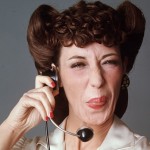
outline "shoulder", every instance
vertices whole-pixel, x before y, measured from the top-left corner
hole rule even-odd
[[[37,137],[39,136],[35,137],[31,139],[24,137],[20,138],[17,143],[13,146],[12,150],[20,150],[20,149],[24,150],[35,149],[44,150],[46,147],[46,143],[44,141],[45,138],[43,137]]]
[[[123,150],[134,150],[132,149],[139,150],[150,150],[150,144],[147,138],[143,136],[141,136],[135,133],[131,130],[129,128],[123,121],[116,117],[115,117],[114,121],[104,141],[100,147],[100,149],[104,150],[106,149]]]
[[[45,136],[43,137],[38,136],[36,137],[35,137],[31,139],[30,139],[23,137],[20,139],[19,140],[14,146],[12,150],[21,150],[19,149],[26,150],[35,149],[42,150],[46,150],[47,148],[46,138]],[[58,129],[56,128],[53,132],[49,134],[50,144],[50,148],[53,150],[59,149],[60,150],[64,150],[65,145],[64,140],[64,133]],[[60,127],[63,128],[64,128],[66,123],[66,119],[61,123]]]
[[[136,133],[129,128],[123,121],[118,118],[115,118],[114,124],[114,128],[115,130],[117,126],[119,130],[118,133],[121,132],[119,133],[123,135],[121,136],[124,142],[125,143],[130,147],[132,148],[130,149],[143,150],[150,150],[150,141],[148,141],[148,139],[144,136],[142,136]]]
[[[134,134],[135,144],[134,144],[136,149],[139,150],[137,149],[142,150],[150,150],[150,141],[148,141],[148,140],[145,136],[141,136],[137,134]]]

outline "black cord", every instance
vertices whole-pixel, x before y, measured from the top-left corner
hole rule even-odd
[[[47,148],[49,150],[50,150],[50,146],[49,137],[48,125],[48,121],[46,121],[45,128],[46,136]]]

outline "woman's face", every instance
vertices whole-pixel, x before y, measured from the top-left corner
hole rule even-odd
[[[60,74],[62,85],[64,89],[69,102],[69,116],[78,118],[80,120],[89,124],[96,125],[102,124],[113,116],[116,103],[119,93],[123,72],[123,67],[121,58],[119,50],[117,47],[107,47],[102,44],[97,43],[93,43],[83,48],[79,48],[74,45],[70,47],[64,47],[61,49],[60,62]]]

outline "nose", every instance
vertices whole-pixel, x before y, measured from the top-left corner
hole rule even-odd
[[[104,79],[102,71],[98,68],[93,68],[95,69],[91,69],[90,74],[90,83],[92,87],[99,88],[104,84]]]

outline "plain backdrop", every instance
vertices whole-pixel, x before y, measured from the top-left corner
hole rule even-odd
[[[76,0],[24,0],[0,0],[0,122],[3,122],[8,115],[11,110],[15,105],[23,94],[34,87],[34,83],[36,72],[32,59],[29,53],[26,38],[26,32],[29,19],[33,11],[41,4],[49,4],[60,10],[67,8],[78,1]],[[135,66],[129,75],[131,83],[129,89],[129,103],[127,111],[124,116],[123,119],[128,125],[132,130],[141,135],[146,135],[150,140],[150,45],[150,15],[149,11],[150,7],[150,0],[133,0],[131,1],[141,8],[146,18],[147,22],[144,40],[138,56],[136,60]],[[44,127],[44,121],[39,126],[30,131],[26,136],[28,137],[32,137],[45,134]],[[101,1],[114,7],[115,7],[123,1],[121,0],[103,0]],[[53,129],[53,125],[49,125],[51,130]]]

